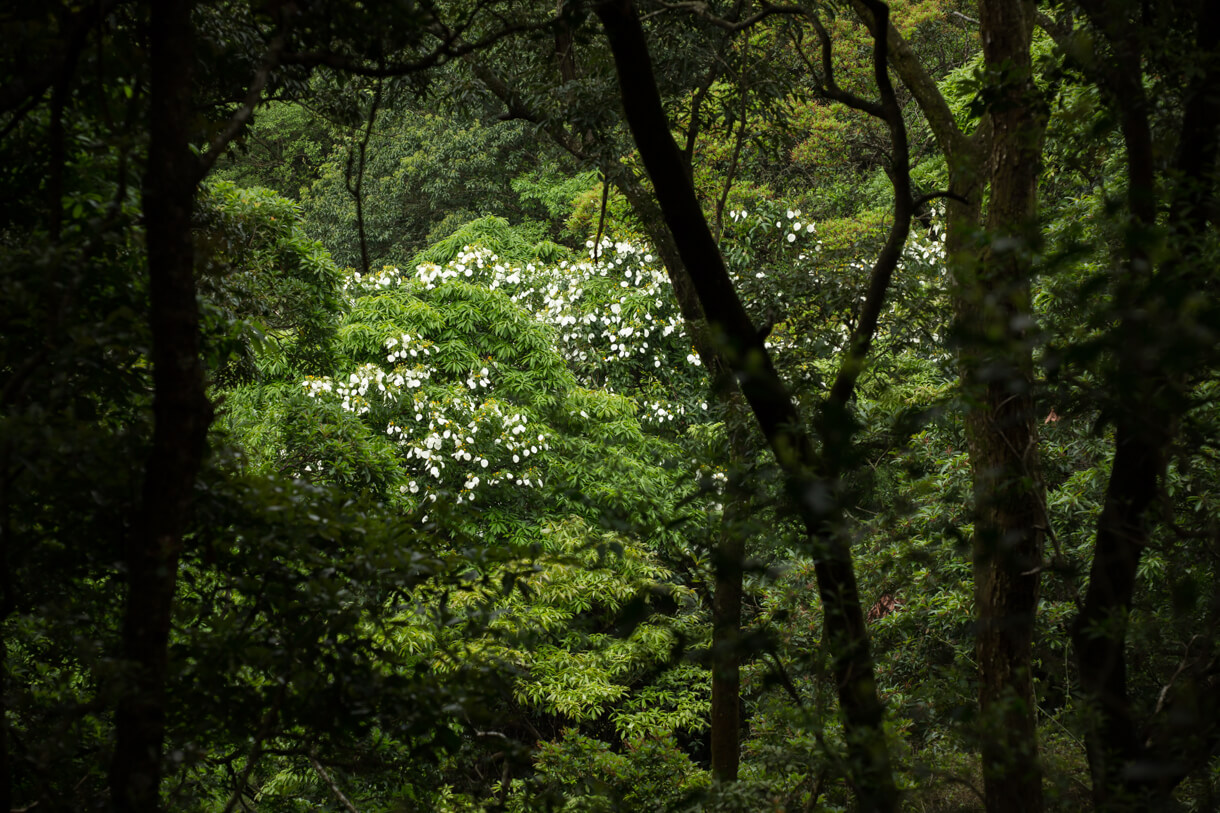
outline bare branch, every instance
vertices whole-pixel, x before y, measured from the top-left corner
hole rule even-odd
[[[224,150],[240,133],[250,121],[256,108],[262,99],[262,95],[269,81],[271,73],[279,63],[286,41],[285,33],[281,29],[272,39],[256,73],[241,107],[233,114],[225,128],[210,141],[207,149],[199,156],[197,174],[198,179],[202,180],[209,173]]]
[[[338,802],[350,813],[359,813],[359,811],[345,795],[332,777],[314,756],[310,755],[308,758],[315,771],[319,776],[327,785]]]
[[[402,62],[371,64],[357,58],[331,51],[289,52],[281,56],[281,64],[308,67],[326,67],[353,75],[369,78],[388,78],[416,74],[432,68],[451,60],[483,50],[511,35],[552,28],[556,21],[550,17],[538,22],[508,25],[482,38],[469,42],[462,42],[462,30],[454,31],[438,25],[433,27],[433,34],[442,41],[433,51],[417,59]]]
[[[819,83],[817,90],[820,95],[866,113],[880,119],[885,119],[885,115],[879,104],[862,98],[841,88],[835,80],[833,64],[833,48],[829,34],[816,14],[809,14],[808,18],[818,37],[821,48],[821,67],[820,74],[797,42],[797,51]]]
[[[640,19],[647,19],[669,11],[681,11],[690,13],[730,33],[737,33],[753,26],[767,18],[776,15],[801,15],[806,11],[798,5],[775,6],[765,2],[759,11],[740,21],[721,17],[712,13],[706,2],[694,0],[690,2],[660,3],[661,9],[644,16]]]
[[[911,192],[908,139],[901,108],[888,73],[887,42],[890,27],[888,6],[880,0],[862,0],[874,19],[870,27],[874,42],[873,59],[874,78],[881,100],[875,114],[887,122],[892,146],[889,175],[894,191],[894,217],[887,240],[873,265],[864,304],[827,402],[827,409],[842,410],[851,398],[873,341],[890,283],[909,233],[911,220],[916,210]],[[823,38],[824,61],[829,63],[829,41]],[[833,439],[824,435],[823,443],[829,445]],[[818,23],[819,36],[824,37],[825,31]]]
[[[886,33],[886,41],[889,60],[904,84],[912,94],[927,119],[940,148],[947,156],[962,155],[970,148],[969,139],[959,127],[953,114],[934,79],[926,70],[908,44],[891,23]],[[867,25],[872,25],[873,15],[868,3],[858,0],[852,0],[852,7]]]
[[[345,185],[355,204],[362,265],[361,272],[367,274],[370,269],[363,204],[363,183],[365,175],[367,150],[372,135],[382,99],[383,81],[378,79],[375,86],[374,94],[363,136],[357,148],[349,152],[345,176]],[[355,184],[352,183],[352,174],[353,160],[358,155],[359,161]]]

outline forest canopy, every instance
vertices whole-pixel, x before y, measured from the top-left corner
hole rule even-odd
[[[453,0],[364,5],[321,0],[52,0],[0,12],[0,280],[0,810],[289,811],[1215,810],[1220,803],[1220,36],[1203,0],[822,0],[779,4],[760,0]]]

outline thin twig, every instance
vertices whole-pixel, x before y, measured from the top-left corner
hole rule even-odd
[[[310,754],[309,760],[314,769],[328,786],[339,803],[350,813],[359,813],[358,809],[351,802],[344,794],[331,776],[314,756]]]
[[[362,273],[367,274],[370,269],[363,205],[363,183],[365,174],[367,150],[374,128],[376,118],[382,99],[382,79],[378,79],[375,84],[374,95],[363,137],[358,146],[359,161],[355,185],[353,186],[351,179],[353,159],[358,152],[349,152],[346,169],[345,184],[348,191],[353,197],[356,207],[357,227],[361,253]]]
[[[248,784],[250,775],[261,757],[263,750],[263,745],[270,735],[287,690],[288,683],[286,678],[280,685],[272,705],[263,716],[247,757],[245,765],[232,794],[222,813],[231,813],[236,805],[240,802],[245,809],[244,791]]]
[[[598,227],[593,249],[593,263],[595,267],[600,259],[601,249],[601,243],[604,232],[607,210],[609,190],[610,186],[608,178],[605,173],[602,173],[602,191]]]

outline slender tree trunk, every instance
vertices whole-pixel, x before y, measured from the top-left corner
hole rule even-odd
[[[736,521],[749,514],[749,494],[729,492],[726,496],[719,542],[713,558],[715,574],[713,611],[711,729],[711,767],[713,776],[721,782],[733,782],[738,779],[741,731],[740,707],[741,624],[746,540]],[[751,447],[747,410],[739,393],[735,389],[721,399],[726,407],[726,421],[729,425],[730,465],[738,465],[747,460]]]
[[[7,642],[2,629],[0,629],[0,810],[12,810],[12,771],[10,763],[9,742],[7,714],[8,706],[4,699],[8,688],[9,678],[7,663],[8,654]],[[1,624],[5,619],[0,619]]]
[[[160,809],[161,755],[165,731],[168,642],[182,536],[212,416],[199,353],[199,326],[193,270],[191,218],[198,168],[191,149],[193,41],[189,0],[159,0],[151,6],[151,46],[150,141],[143,196],[150,293],[154,395],[154,432],[151,452],[146,463],[140,517],[125,554],[128,587],[122,633],[123,658],[127,665],[116,717],[117,741],[110,772],[112,802],[118,811],[156,811]]]
[[[726,517],[722,527],[721,541],[715,554],[715,585],[713,603],[711,730],[711,767],[713,776],[721,782],[735,782],[738,777],[740,754],[740,630],[743,587],[744,537],[731,526]]]
[[[747,509],[734,498],[727,501],[722,522],[720,540],[714,553],[713,638],[711,651],[712,689],[710,728],[712,774],[721,781],[736,782],[740,761],[740,644],[745,540],[734,527],[734,517],[743,516]],[[712,388],[724,410],[726,422],[730,425],[730,466],[744,464],[754,448],[747,429],[748,407],[716,351],[702,306],[672,235],[664,227],[664,218],[641,182],[621,168],[606,177],[614,181],[645,224],[646,233],[665,266],[683,318],[686,331],[712,381]]]
[[[980,703],[993,723],[983,753],[986,804],[989,810],[1021,811],[1042,809],[1035,726],[1036,719],[1030,661],[1041,552],[1046,523],[1037,456],[1036,422],[1033,415],[1031,354],[1023,338],[1031,319],[1028,252],[1035,242],[1036,186],[1044,119],[1029,73],[1034,4],[1017,0],[981,0],[980,25],[986,61],[1003,99],[969,136],[960,130],[939,88],[895,29],[889,29],[889,58],[925,114],[949,166],[951,199],[947,200],[947,252],[955,280],[954,310],[965,340],[958,356],[969,409],[967,428],[977,510],[974,548],[980,689]],[[986,232],[982,228],[982,198],[989,181],[993,185]],[[857,13],[868,21],[873,15],[864,1],[852,0]]]

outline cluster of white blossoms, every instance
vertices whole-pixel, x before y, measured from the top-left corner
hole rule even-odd
[[[671,423],[676,419],[682,419],[693,415],[702,418],[706,416],[708,406],[707,402],[702,402],[695,408],[689,408],[681,402],[643,401],[639,415],[641,423],[654,426],[662,426],[667,423]]]
[[[396,287],[403,278],[399,268],[387,266],[382,269],[365,274],[354,272],[344,278],[340,289],[351,299],[356,296],[372,293],[378,290]]]
[[[424,290],[433,290],[449,281],[462,281],[504,291],[511,300],[557,330],[558,350],[588,385],[605,386],[607,369],[616,362],[647,363],[650,355],[654,371],[667,368],[683,358],[694,367],[700,366],[697,357],[673,350],[689,343],[684,338],[684,323],[674,304],[667,273],[650,252],[631,243],[604,238],[598,245],[588,240],[589,260],[577,262],[562,261],[554,267],[529,263],[522,266],[505,262],[488,248],[465,246],[449,264],[420,264],[412,273],[388,266],[374,273],[350,275],[344,287],[350,297],[416,283]]]
[[[787,232],[785,240],[789,243],[794,243],[802,232],[813,234],[816,230],[815,224],[811,222],[804,222],[800,220],[801,214],[800,210],[787,209],[786,214],[787,220],[791,222],[786,226],[783,220],[774,220],[774,227],[779,230]],[[730,210],[728,214],[731,220],[735,223],[744,222],[750,216],[746,209]],[[760,218],[760,225],[769,226],[771,222],[769,218],[764,220]],[[820,242],[816,246],[821,247]]]
[[[523,267],[505,264],[491,251],[467,247],[455,261],[455,267],[489,269],[488,288],[504,290],[512,300],[533,313],[537,319],[556,328],[559,353],[590,383],[605,384],[587,380],[590,370],[604,370],[610,364],[631,360],[637,364],[651,355],[653,370],[671,363],[664,345],[683,342],[683,322],[673,303],[668,276],[650,252],[628,242],[605,238],[598,244],[588,240],[589,259],[578,262],[561,261],[553,269],[528,263]]]
[[[342,409],[360,415],[368,413],[372,405],[369,395],[372,391],[392,400],[397,400],[404,389],[416,389],[431,376],[427,368],[399,368],[389,372],[373,364],[365,364],[355,369],[345,378],[336,379],[310,376],[301,384],[309,397],[318,397],[324,394],[332,394],[338,398]]]
[[[504,483],[526,488],[543,486],[539,454],[551,449],[547,434],[534,429],[526,415],[518,411],[506,411],[498,401],[487,401],[480,404],[466,401],[448,405],[466,408],[452,411],[450,417],[436,413],[430,420],[422,437],[410,427],[405,428],[392,422],[386,432],[392,437],[397,436],[408,461],[412,461],[415,474],[400,490],[403,494],[419,494],[422,490],[429,500],[436,500],[436,487],[454,489],[456,504],[475,501],[479,487],[490,488]],[[451,465],[454,469],[452,478],[446,474]],[[462,417],[453,417],[453,412],[463,412]]]
[[[386,422],[384,433],[399,445],[410,473],[400,492],[420,500],[436,501],[440,492],[450,492],[457,504],[474,501],[479,490],[505,484],[526,488],[543,486],[541,453],[551,448],[547,434],[533,427],[527,415],[490,397],[493,389],[492,370],[485,366],[469,372],[457,385],[435,382],[432,368],[424,365],[435,352],[432,342],[406,333],[385,340],[386,362],[398,365],[390,372],[374,364],[364,364],[340,379],[309,377],[301,385],[310,397],[335,399],[343,410],[365,416],[378,403],[394,416]],[[305,468],[308,473],[325,471],[321,463]],[[397,284],[404,280],[386,275],[379,278]],[[474,397],[481,391],[485,398]]]
[[[445,265],[421,264],[411,273],[388,267],[379,272],[361,277],[359,290],[366,294],[401,285],[417,286],[426,292],[450,282],[462,282],[502,291],[513,302],[555,330],[556,347],[583,384],[614,391],[614,370],[623,369],[623,380],[636,369],[651,369],[659,379],[670,379],[677,372],[702,377],[701,360],[692,350],[673,299],[667,273],[650,251],[626,241],[603,238],[599,244],[587,241],[588,259],[577,262],[562,261],[553,265],[508,263],[488,248],[467,246]],[[421,339],[404,335],[396,346],[388,346],[388,362],[425,361],[429,345]],[[686,407],[677,402],[662,406],[660,414],[645,405],[642,419],[655,425],[672,422],[675,415],[686,415]],[[473,370],[464,382],[472,392],[490,386],[488,369]]]
[[[588,259],[553,264],[509,263],[486,248],[467,246],[448,264],[422,264],[408,272],[389,266],[375,273],[350,275],[346,289],[351,297],[407,286],[422,293],[450,283],[465,283],[500,291],[535,318],[553,328],[557,348],[585,385],[613,390],[611,373],[618,368],[637,377],[640,370],[654,370],[658,382],[669,382],[675,374],[705,376],[699,356],[690,346],[662,264],[647,250],[624,240],[587,241]],[[430,366],[437,350],[429,339],[404,333],[386,340],[385,359],[393,371],[366,364],[339,381],[313,377],[302,384],[310,395],[336,398],[344,409],[364,416],[376,398],[392,408],[385,431],[399,446],[411,472],[401,491],[420,500],[435,500],[440,492],[454,493],[457,503],[474,501],[481,490],[503,484],[520,488],[542,486],[541,454],[550,448],[546,433],[532,426],[527,416],[495,399],[496,366],[490,362],[461,374],[450,385],[433,378]],[[807,266],[810,281],[817,285],[822,248],[815,224],[803,219],[799,209],[752,215],[743,209],[727,213],[732,223],[750,226],[750,239],[780,249],[784,264],[798,271]],[[706,418],[708,406],[653,396],[639,401],[639,419],[646,425],[663,428]],[[906,261],[914,265],[944,267],[943,235],[918,230],[908,243]],[[764,280],[770,269],[736,267],[731,273],[752,303],[783,296]],[[795,339],[778,330],[767,345],[782,352]],[[842,345],[845,334],[826,337],[831,345]],[[867,272],[866,265],[857,261],[853,270]],[[742,254],[739,267],[749,264],[748,254]]]
[[[385,348],[388,352],[387,359],[388,363],[406,362],[410,359],[421,360],[432,355],[434,348],[432,343],[420,337],[414,338],[404,332],[400,337],[391,337],[386,340]]]
[[[741,236],[747,242],[795,252],[795,259],[789,253],[787,261],[798,273],[805,271],[807,281],[815,285],[842,285],[843,271],[852,272],[846,276],[865,280],[872,267],[871,260],[826,263],[824,242],[817,238],[817,226],[803,217],[800,209],[754,213],[739,209],[728,211],[730,221],[748,228]],[[937,278],[946,275],[943,219],[945,210],[933,208],[933,224],[929,229],[913,228],[907,240],[898,269],[909,279],[914,271],[920,286],[926,288],[942,284]],[[783,289],[769,290],[756,282],[769,276],[764,269],[730,268],[731,276],[752,301],[764,306],[766,297],[774,297],[776,306],[784,296]],[[850,333],[842,326],[833,327],[823,338],[832,350],[843,350]],[[766,345],[781,352],[793,345],[792,337],[779,334]],[[887,311],[892,311],[897,302],[891,297],[886,303]],[[865,297],[862,287],[857,296],[862,302]]]

